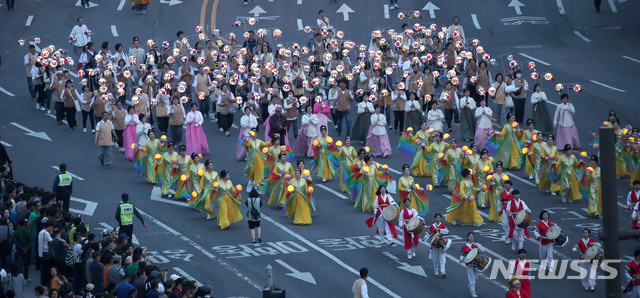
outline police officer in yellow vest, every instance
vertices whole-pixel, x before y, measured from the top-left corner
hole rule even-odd
[[[131,240],[133,232],[133,218],[134,214],[140,221],[146,228],[146,225],[142,217],[136,208],[132,204],[128,202],[129,198],[128,193],[123,193],[121,197],[122,201],[118,207],[116,211],[115,217],[119,224],[119,234],[126,234]]]
[[[69,210],[70,198],[72,191],[72,177],[66,173],[67,166],[64,163],[59,165],[60,174],[56,176],[53,185],[53,193],[56,197],[58,204],[61,204],[62,209],[68,212]]]

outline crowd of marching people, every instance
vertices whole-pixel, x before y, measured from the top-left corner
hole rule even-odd
[[[332,27],[321,10],[316,27],[303,29],[314,38],[307,43],[278,44],[282,30],[248,30],[239,36],[229,32],[229,41],[216,30],[211,39],[200,25],[192,35],[178,30],[174,42],[134,39],[127,51],[121,43],[102,42],[99,47],[91,40],[92,34],[80,17],[69,37],[77,58],[52,45],[37,52],[33,45],[24,58],[31,95],[38,109],[54,114],[59,125],[65,118],[71,131],[78,127],[75,113],[81,111],[83,132],[94,132],[101,165],[109,169],[113,158],[112,147],[116,147],[148,183],[160,185],[163,196],[186,200],[209,219],[215,218],[222,230],[243,219],[241,211],[243,185],[233,183],[241,173],[215,169],[203,126],[206,119],[216,121],[220,134],[229,137],[239,113],[238,144],[234,156],[247,162],[242,174],[250,181],[247,186],[250,228],[259,228],[260,194],[268,196],[268,205],[278,208],[296,224],[309,225],[316,207],[313,184],[338,179],[341,191],[348,194],[357,210],[375,215],[365,223],[377,227],[382,243],[391,244],[397,235],[394,222],[399,221],[409,259],[414,257],[420,231],[428,231],[424,241],[430,243],[435,275],[445,277],[445,254],[451,243],[446,240],[447,229],[443,223],[480,225],[484,222],[477,209],[489,209],[489,220],[500,223],[504,230],[504,239],[521,257],[523,269],[513,273],[517,277],[527,275],[523,237],[528,238],[532,214],[505,170],[523,170],[541,191],[560,196],[563,203],[587,202],[589,216],[600,217],[601,207],[598,136],[588,145],[593,154],[588,154],[573,120],[576,110],[569,98],[583,90],[579,84],[553,86],[560,101],[552,114],[543,86],[553,79],[553,74],[538,69],[534,62],[521,63],[508,55],[501,67],[479,40],[467,38],[457,16],[449,27],[420,24],[403,24],[400,30],[373,30],[369,41],[358,43],[345,39],[345,33]],[[632,181],[639,180],[637,129],[622,126],[613,110],[603,124],[614,127],[617,135],[616,153],[618,177],[630,176]],[[482,254],[483,248],[470,232],[460,260],[467,264],[470,294],[474,296],[478,272],[488,266]],[[563,232],[550,239],[546,233],[554,226],[547,211],[538,210],[540,220],[532,231],[539,244],[540,260],[552,257],[553,245],[564,246]],[[436,214],[432,226],[425,226],[424,218],[429,210],[428,190],[446,186],[452,193],[450,206]],[[392,179],[388,165],[375,162],[398,152],[407,159],[397,183],[397,203],[385,189]],[[581,258],[593,259],[602,254],[587,228],[575,249]],[[517,278],[509,283],[515,293],[527,297],[530,285],[527,279]],[[628,198],[636,230],[640,181]],[[584,289],[594,291],[595,279],[583,278]],[[64,64],[77,68],[78,80],[72,79]],[[400,135],[399,144],[390,145],[389,132]],[[430,183],[422,186],[415,182],[420,177],[430,177]],[[453,124],[460,124],[460,137],[453,138]],[[53,224],[52,236],[66,227]],[[76,235],[68,235],[69,244],[74,243]],[[246,22],[253,26],[257,21],[250,17]],[[81,219],[69,218],[70,225]],[[524,119],[527,109],[532,117]],[[59,268],[59,273],[72,273]]]

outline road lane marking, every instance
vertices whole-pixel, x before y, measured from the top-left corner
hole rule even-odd
[[[317,186],[335,195],[344,200],[348,199],[348,197],[342,194],[337,191],[330,188],[326,186],[321,184],[317,184]]]
[[[575,34],[582,39],[587,42],[591,42],[591,40],[578,31],[574,31]]]
[[[522,15],[521,7],[526,5],[522,3],[517,0],[511,0],[511,1],[508,5],[508,7],[512,7],[514,8],[517,15]]]
[[[640,60],[624,55],[622,57],[629,60],[639,63],[640,63]]]
[[[533,57],[523,53],[519,53],[519,55],[527,58],[544,65],[546,66],[550,66],[551,64],[548,63],[539,59]]]
[[[199,25],[204,28],[204,26],[206,15],[207,8],[208,2],[210,0],[203,0],[202,7],[201,5],[200,20]],[[211,28],[212,31],[215,28]]]
[[[351,273],[355,275],[359,275],[359,271],[351,267],[335,256],[323,249],[313,243],[300,235],[294,232],[268,216],[262,215],[262,219],[270,222],[274,225],[293,237],[304,243],[308,246],[312,248],[328,258]],[[367,280],[370,284],[378,288],[390,296],[399,298],[400,296],[396,294],[391,290],[381,284],[371,277],[368,277]]]
[[[34,17],[33,15],[29,15],[25,24],[25,26],[31,26],[32,20],[33,22],[33,17]]]
[[[212,31],[216,29],[216,20],[218,5],[220,1],[221,0],[214,0],[213,5],[212,3],[211,18],[211,23],[210,21]],[[219,39],[226,43],[230,43],[230,40],[222,36],[215,36]]]
[[[189,207],[188,203],[187,202],[174,200],[166,199],[162,198],[161,189],[162,188],[157,186],[152,188],[152,190],[150,198],[152,201],[157,201],[184,207]]]
[[[73,174],[72,173],[67,171],[66,173],[68,174],[75,179],[82,181],[86,180],[84,179],[83,178]],[[52,168],[59,171],[59,167],[57,166],[52,166]]]
[[[1,87],[0,86],[0,91],[8,95],[9,96],[13,97],[16,95],[12,93]]]
[[[617,13],[617,9],[614,3],[614,0],[608,0],[609,4],[611,8],[612,12]]]
[[[29,42],[30,45],[34,45],[37,52],[41,52],[41,50],[38,45],[36,45],[33,41],[29,41]]]
[[[69,210],[70,212],[89,216],[93,216],[94,213],[98,205],[98,203],[81,199],[75,197],[71,197],[70,200],[76,202],[83,203],[87,206],[82,210],[71,208]]]
[[[389,19],[390,18],[389,13],[389,6],[388,4],[384,4],[383,6],[384,12],[384,17],[385,19]]]
[[[262,290],[263,288],[260,284],[250,279],[237,269],[233,267],[204,248],[189,238],[160,221],[143,211],[137,208],[138,212],[144,216],[145,216],[151,221],[163,228],[170,233],[178,237],[186,243],[209,258],[217,263],[237,276],[241,279],[245,281],[258,290]]]
[[[516,175],[514,174],[516,173],[505,172],[504,173],[509,175],[510,179],[512,177],[528,185],[534,187],[538,187],[535,184],[527,180]]]
[[[53,114],[44,114],[52,118],[56,119],[56,116]],[[68,125],[68,122],[66,120],[62,120],[63,123]]]
[[[119,36],[116,28],[116,25],[111,25],[110,28],[111,26],[111,31],[113,36],[116,37],[118,37]]]
[[[471,14],[471,16],[473,23],[476,28],[476,29],[480,30],[481,28],[481,26],[480,25],[476,14]]]
[[[302,0],[297,0],[297,5],[302,5]],[[270,2],[273,2],[273,0],[270,0]]]
[[[440,8],[435,5],[430,1],[421,9],[429,11],[430,18],[436,18],[435,11],[436,10],[440,10]]]
[[[557,4],[560,14],[564,15],[565,13],[564,7],[562,1],[563,0],[556,0]]]
[[[14,146],[10,144],[3,141],[0,141],[0,143],[6,147],[12,147]]]
[[[126,0],[121,0],[117,8],[118,11],[121,11],[122,10]]]
[[[591,80],[589,81],[595,84],[599,85],[603,87],[608,88],[615,91],[622,92],[626,92],[625,90],[619,89],[605,84],[594,80]]]
[[[303,24],[302,19],[297,19],[297,23],[298,31],[302,31],[304,28],[303,29]]]
[[[342,13],[343,15],[343,21],[349,21],[349,13],[354,13],[355,11],[349,7],[346,3],[342,3],[344,4],[335,12],[338,13]]]
[[[172,269],[173,269],[177,272],[183,277],[188,280],[190,280],[195,281],[198,285],[199,286],[204,286],[204,284],[203,284],[197,280],[180,268],[178,267],[172,267]]]

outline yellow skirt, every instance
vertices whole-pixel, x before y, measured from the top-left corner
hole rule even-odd
[[[414,176],[423,177],[427,177],[431,175],[429,169],[428,170],[428,165],[425,159],[421,157],[416,164],[412,166],[413,174]],[[421,153],[415,153],[418,154],[422,154],[420,150],[419,152]]]
[[[296,194],[290,201],[286,206],[285,210],[286,216],[294,220],[294,224],[312,224],[311,212],[308,204],[305,198],[301,194]]]
[[[448,213],[445,219],[448,222],[452,222],[455,220],[459,221],[463,223],[470,224],[482,223],[484,222],[482,218],[477,209],[475,199],[472,198],[468,201],[464,202],[457,208]]]
[[[232,198],[226,195],[222,198],[218,208],[218,223],[220,228],[224,228],[228,227],[231,223],[241,221],[243,217],[239,210],[239,206]]]

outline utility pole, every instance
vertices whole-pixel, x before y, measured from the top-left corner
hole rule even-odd
[[[606,260],[620,260],[620,254],[618,226],[618,217],[616,175],[616,160],[615,153],[616,135],[613,127],[602,127],[599,129],[600,145],[601,183],[601,192],[603,223],[603,231],[607,239],[604,243],[604,256]],[[621,291],[621,266],[619,262],[613,262],[608,264],[614,268],[617,273],[614,278],[605,280],[606,294],[606,298],[620,298],[622,294]]]

